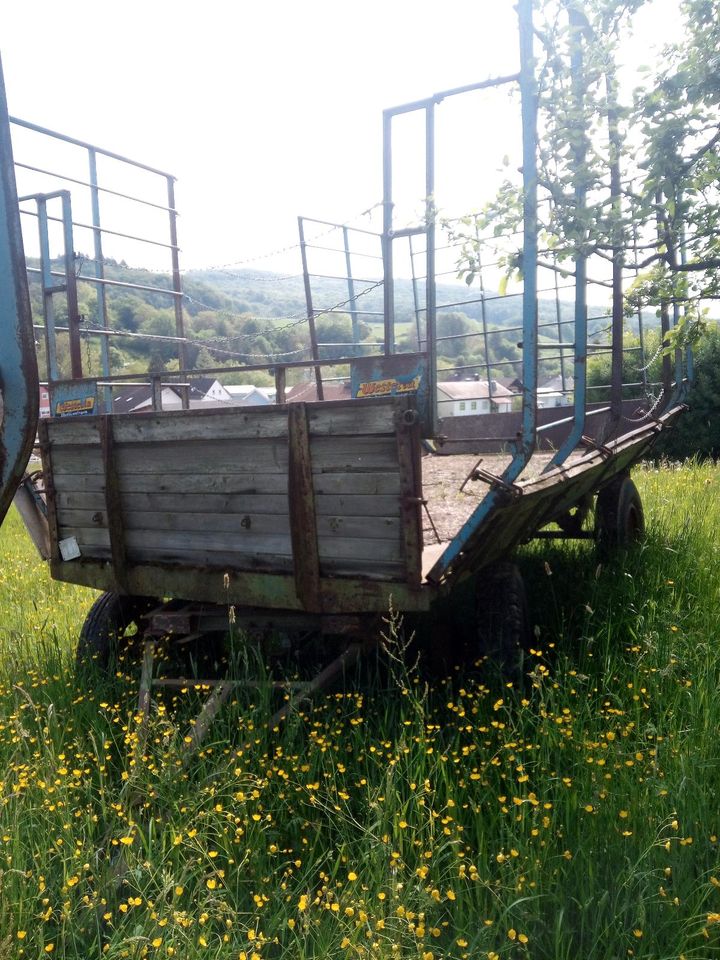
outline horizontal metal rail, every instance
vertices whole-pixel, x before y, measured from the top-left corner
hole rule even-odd
[[[176,298],[184,298],[185,294],[181,291],[174,290],[169,288],[157,287],[149,285],[143,285],[125,281],[114,280],[106,278],[80,274],[76,277],[78,281],[94,284],[101,286],[110,286],[163,294]],[[41,269],[33,267],[27,267],[28,273],[41,274]],[[50,276],[64,278],[64,274],[55,271],[51,271]],[[186,338],[172,338],[178,341]]]
[[[345,250],[338,247],[329,247],[312,244],[310,241],[306,241],[306,248],[309,250],[314,250],[341,255],[345,256]],[[382,256],[374,254],[367,253],[355,250],[352,253],[353,258],[360,257],[367,259],[372,259],[382,261]],[[317,276],[319,275],[311,274],[311,276]]]
[[[10,123],[76,146],[124,163],[129,165],[163,177],[174,182],[176,178],[169,173],[108,150],[98,147],[85,141],[80,140],[10,115],[9,119]]]
[[[359,233],[381,239],[381,234],[367,229],[353,226],[346,224],[340,224],[315,218],[305,217],[300,217],[306,223],[315,223],[322,226],[328,226],[337,229],[346,229],[355,233]],[[313,246],[312,239],[306,241],[308,246]]]
[[[454,88],[436,93],[427,98],[386,109],[383,114],[392,116],[427,108],[440,103],[444,100],[454,96],[517,82],[520,78],[520,73],[498,77],[459,87]]]
[[[91,189],[95,189],[99,192],[110,195],[159,210],[168,213],[178,213],[173,208],[101,186],[63,174],[16,161],[14,167],[49,176],[67,183],[71,183]],[[33,197],[18,197],[19,203]]]
[[[72,220],[72,226],[98,233],[105,235],[113,236],[163,248],[177,252],[181,249],[178,245],[141,237],[110,229],[80,222]],[[27,210],[20,208],[20,214],[27,216],[38,217],[38,212]],[[47,219],[52,222],[63,223],[63,219],[48,215]],[[30,196],[21,198],[24,200],[36,199],[33,197]],[[42,198],[41,194],[37,197]]]

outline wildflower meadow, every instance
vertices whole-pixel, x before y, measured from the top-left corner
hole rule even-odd
[[[75,643],[94,592],[51,582],[14,512],[0,530],[0,956],[209,960],[408,958],[420,960],[585,960],[720,957],[720,662],[720,469],[709,463],[640,467],[633,474],[646,506],[647,538],[641,546],[599,566],[593,544],[540,541],[522,549],[519,559],[528,586],[535,637],[523,683],[510,684],[479,665],[442,672],[400,655],[410,642],[407,625],[389,611],[384,631],[386,651],[272,730],[266,687],[249,687],[221,712],[199,754],[186,757],[193,694],[159,697],[145,735],[137,728],[137,669],[126,659],[113,677],[75,667]],[[235,668],[260,679],[268,668],[239,635]]]

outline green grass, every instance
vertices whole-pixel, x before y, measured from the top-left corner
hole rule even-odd
[[[114,684],[76,680],[72,647],[93,593],[51,582],[13,515],[2,528],[0,580],[0,956],[236,958],[553,958],[703,958],[720,956],[720,804],[720,674],[715,644],[720,632],[720,468],[691,465],[635,471],[647,511],[648,537],[642,548],[599,569],[591,545],[534,544],[521,555],[537,626],[528,689],[516,690],[476,677],[426,680],[395,664],[385,671],[365,670],[357,686],[325,696],[278,731],[267,731],[268,706],[261,698],[227,707],[200,756],[183,765],[184,714],[162,708],[154,714],[147,744],[138,743],[133,680],[125,673]],[[400,641],[397,626],[387,626],[391,642]]]

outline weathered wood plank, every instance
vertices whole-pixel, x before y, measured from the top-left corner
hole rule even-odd
[[[154,550],[159,559],[169,551],[188,560],[189,565],[199,565],[196,554],[221,555],[231,570],[235,564],[240,569],[248,557],[261,556],[274,560],[293,559],[290,536],[246,534],[241,540],[236,534],[213,531],[167,531],[127,530],[124,538],[129,562],[136,560],[136,548],[142,548],[146,557],[152,557]],[[317,538],[320,562],[324,570],[331,570],[335,561],[341,560],[351,566],[355,560],[394,564],[403,562],[402,547],[399,540],[334,538],[330,535]],[[70,526],[60,526],[61,537],[75,536],[79,543],[89,548],[111,546],[107,528]]]
[[[51,447],[53,462],[53,475],[59,476],[70,473],[82,476],[87,475],[100,475],[104,481],[104,471],[100,444],[94,446],[60,447],[61,446]]]
[[[287,478],[281,474],[203,474],[199,476],[187,475],[129,475],[118,478],[122,494],[137,493],[220,495],[287,494]],[[400,490],[400,480],[397,472],[391,472],[314,474],[315,496],[332,495],[398,495]],[[77,494],[104,491],[104,478],[93,474],[80,474],[64,473],[57,477],[56,487],[57,493]]]
[[[128,510],[123,515],[123,524],[127,531],[133,530],[185,532],[200,531],[233,533],[240,541],[248,536],[290,534],[290,521],[288,515],[227,513],[164,512],[157,510]],[[376,539],[398,542],[402,529],[400,517],[363,517],[319,516],[317,520],[318,534],[322,537],[335,540]],[[63,526],[69,528],[108,529],[107,516],[105,505],[102,501],[97,508],[76,509],[70,508],[61,510],[59,514]],[[352,555],[352,546],[348,544],[348,556]]]
[[[207,440],[158,444],[117,444],[117,468],[119,476],[154,474],[255,474],[280,473],[287,477],[288,451],[286,443],[278,440],[259,439],[230,442]],[[389,472],[397,469],[397,453],[394,437],[358,437],[353,438],[341,437],[317,437],[312,440],[313,473],[351,473],[361,471]],[[57,446],[52,450],[57,472],[79,474],[96,473],[102,469],[101,446]],[[292,411],[294,405],[288,404],[288,410]]]
[[[112,415],[117,443],[133,443],[192,442],[196,440],[230,440],[260,438],[281,438],[287,436],[287,418],[284,411],[273,408],[256,408],[252,410],[235,408],[221,409],[214,408],[210,410],[172,411],[149,413]],[[51,421],[50,440],[52,445],[100,442],[99,425],[104,417],[72,418]]]
[[[313,438],[311,447],[314,474],[333,472],[351,473],[357,471],[396,470],[398,465],[397,452],[394,435],[386,437],[369,437],[359,435],[352,437],[321,436]]]
[[[306,406],[302,402],[288,405],[289,451],[288,490],[294,571],[297,593],[305,610],[312,612],[321,612],[319,587],[320,575],[317,522],[313,484],[311,451]]]
[[[224,444],[217,441],[196,441],[192,443],[176,443],[144,445],[120,445],[117,451],[119,476],[177,474],[186,475],[280,473],[287,475],[287,449],[285,444],[278,441],[260,440]],[[60,473],[86,474],[99,472],[102,467],[99,447],[58,447],[52,451]]]
[[[291,545],[289,536],[277,535],[258,535],[246,534],[241,540],[236,533],[213,531],[181,531],[127,530],[125,539],[128,556],[132,556],[134,546],[160,550],[170,547],[178,548],[190,556],[194,550],[204,550],[210,553],[221,552],[238,557],[250,554],[260,554],[291,557]],[[107,528],[64,527],[60,530],[67,536],[74,535],[80,541],[89,545],[104,545],[110,541]]]
[[[382,402],[376,405],[367,405],[354,401],[349,405],[337,406],[333,405],[329,406],[325,405],[315,406],[307,404],[310,437],[325,436],[393,435],[395,431],[395,415],[401,408],[396,401]]]
[[[81,550],[82,554],[98,555],[96,548],[103,548],[103,556],[111,557],[110,544],[110,537],[107,528],[83,528],[75,526],[67,526],[61,525],[59,528],[59,535],[61,539],[71,537],[75,537]]]
[[[118,419],[116,430],[119,442],[163,443],[180,441],[192,443],[198,440],[221,440],[229,442],[237,440],[287,438],[287,418],[284,410],[256,408],[252,411],[239,409],[219,410],[214,412],[198,410],[186,411],[183,416],[169,413],[157,415],[129,415]]]
[[[101,442],[100,433],[100,424],[103,418],[97,417],[70,417],[62,419],[47,419],[48,440],[52,448],[58,445],[94,445],[99,446]]]
[[[289,512],[287,494],[220,494],[136,493],[121,487],[125,511],[157,511],[169,513],[195,513],[231,515],[263,515],[286,516]],[[400,518],[400,500],[395,496],[350,495],[346,496],[315,496],[316,512],[318,517],[360,518],[365,517]],[[71,490],[58,492],[56,499],[59,511],[65,516],[67,510],[105,511],[105,500],[102,491],[86,492]]]
[[[400,504],[397,496],[351,496],[316,496],[316,511],[319,516],[359,516],[377,517],[400,516]]]
[[[270,408],[236,408],[183,411],[168,411],[113,415],[116,443],[136,442],[151,443],[203,440],[230,440],[254,438],[281,438],[287,436],[287,408],[280,405]],[[309,407],[308,418],[310,436],[324,436],[393,435],[395,430],[395,417],[404,407],[400,400],[388,400],[369,403],[355,401],[348,403]],[[50,445],[100,444],[100,417],[57,419],[50,421],[49,439]]]

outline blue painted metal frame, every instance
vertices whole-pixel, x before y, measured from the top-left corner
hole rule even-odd
[[[538,358],[537,303],[537,264],[538,250],[537,227],[537,94],[533,50],[533,33],[532,0],[519,0],[518,6],[521,70],[520,75],[523,157],[523,363],[522,432],[516,443],[516,450],[510,463],[502,475],[458,532],[428,574],[428,580],[438,581],[457,559],[479,528],[501,499],[507,496],[507,489],[527,466],[536,448],[537,430],[537,362]]]
[[[0,522],[4,518],[29,460],[36,432],[39,401],[39,388],[31,310],[26,273],[4,83],[0,66],[0,385],[2,393],[2,422],[0,426]]]

